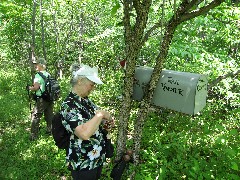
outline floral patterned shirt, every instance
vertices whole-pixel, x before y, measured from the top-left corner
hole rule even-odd
[[[90,170],[103,165],[106,159],[105,154],[105,148],[102,130],[102,126],[101,124],[92,136],[91,136],[89,140],[83,140],[77,137],[74,133],[76,127],[90,120],[95,114],[95,110],[98,108],[87,98],[82,98],[75,94],[71,92],[62,104],[61,107],[61,113],[63,117],[62,122],[67,131],[71,132],[70,143],[67,155],[66,160],[67,165],[70,170]]]

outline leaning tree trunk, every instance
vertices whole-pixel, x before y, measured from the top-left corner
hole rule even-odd
[[[201,8],[196,11],[189,12],[198,2],[199,4],[199,0],[187,1],[189,0],[183,0],[181,4],[178,9],[172,17],[168,23],[166,27],[165,32],[163,39],[158,57],[156,59],[156,66],[155,66],[152,74],[151,79],[146,91],[147,93],[144,97],[140,104],[140,109],[137,115],[137,117],[134,128],[134,141],[133,156],[134,164],[137,166],[139,163],[139,156],[140,146],[142,134],[142,130],[144,125],[144,121],[147,117],[148,116],[148,112],[153,95],[157,84],[163,67],[163,64],[167,56],[170,45],[175,31],[178,25],[185,21],[186,21],[195,17],[203,14],[207,12],[211,9],[219,5],[224,1],[222,0],[215,0],[213,1],[209,4]],[[130,179],[133,179],[135,175],[134,171]]]
[[[79,16],[79,39],[78,44],[79,48],[78,46],[79,50],[79,59],[78,59],[81,64],[83,57],[84,59],[84,52],[83,54],[84,50],[84,45],[83,36],[85,32],[84,28],[85,24],[84,19],[84,13],[81,13]]]
[[[149,9],[151,5],[152,1],[150,0],[145,0],[141,1],[137,0],[127,1],[129,0],[123,0],[124,13],[124,17],[123,21],[125,30],[124,36],[126,48],[126,60],[127,66],[126,73],[124,81],[124,88],[122,105],[120,110],[119,125],[117,143],[117,153],[116,160],[119,160],[126,149],[127,132],[128,124],[128,119],[130,114],[131,108],[131,100],[133,89],[133,84],[135,69],[136,61],[138,57],[140,51],[143,45],[147,40],[151,33],[162,25],[161,19],[151,28],[150,28],[143,37],[148,17]],[[222,0],[214,0],[209,4],[203,7],[196,10],[192,10],[194,6],[203,1],[204,0],[193,0],[191,1],[187,0],[183,0],[181,4],[178,9],[174,8],[174,14],[167,24],[164,35],[163,40],[160,47],[160,52],[156,59],[156,65],[153,71],[150,82],[148,86],[147,94],[144,97],[141,103],[140,109],[137,115],[137,118],[134,129],[134,152],[133,156],[134,164],[137,165],[139,164],[139,155],[142,131],[144,125],[144,121],[147,117],[150,104],[151,100],[162,70],[164,61],[165,61],[174,33],[178,25],[183,22],[203,14],[207,12],[211,9],[221,4]],[[135,19],[135,24],[131,26],[130,19],[130,14],[133,7],[135,10],[137,15]],[[130,179],[134,178],[135,173],[134,171]]]
[[[134,164],[137,165],[139,164],[139,157],[140,145],[144,123],[145,119],[147,118],[151,101],[158,81],[162,70],[163,64],[167,56],[168,52],[173,36],[175,30],[176,30],[178,23],[177,25],[176,21],[171,21],[173,22],[170,22],[166,29],[166,31],[164,35],[163,40],[161,47],[161,49],[157,58],[156,57],[156,62],[158,62],[154,69],[150,82],[147,88],[149,89],[145,92],[148,92],[144,97],[140,104],[140,109],[138,112],[137,117],[134,128],[134,139],[133,156]]]

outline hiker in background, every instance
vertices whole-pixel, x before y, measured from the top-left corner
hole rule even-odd
[[[35,101],[35,105],[32,114],[31,121],[32,119],[31,125],[31,129],[30,140],[34,140],[37,139],[39,132],[39,128],[40,120],[43,114],[44,114],[45,119],[47,124],[46,132],[47,134],[51,134],[52,121],[53,113],[53,102],[49,102],[45,100],[41,97],[42,94],[45,90],[45,84],[44,79],[37,73],[41,71],[43,75],[47,77],[51,75],[46,71],[46,62],[44,58],[38,58],[33,61],[33,63],[35,68],[37,72],[34,78],[33,86],[29,86],[29,90],[34,91],[35,91],[34,99]]]
[[[100,178],[103,164],[106,159],[106,152],[104,136],[103,131],[104,131],[105,123],[113,124],[113,120],[109,112],[104,110],[99,110],[95,104],[88,98],[89,94],[95,89],[95,84],[103,84],[103,83],[98,76],[98,69],[85,65],[73,65],[71,69],[72,73],[72,78],[70,82],[72,88],[70,93],[61,106],[62,122],[67,131],[71,132],[70,140],[70,144],[66,154],[66,163],[71,173],[74,180],[96,180]]]

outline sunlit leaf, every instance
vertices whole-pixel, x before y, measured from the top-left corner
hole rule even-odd
[[[118,9],[120,8],[120,4],[118,3],[112,8],[111,13],[112,16],[116,14]]]
[[[231,162],[232,166],[230,167],[234,170],[238,170],[238,167],[237,163],[233,162]]]
[[[238,130],[237,129],[233,129],[230,131],[230,135],[237,135],[238,134]]]

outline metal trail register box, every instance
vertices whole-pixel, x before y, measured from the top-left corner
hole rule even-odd
[[[207,83],[208,83],[206,75],[197,74],[193,73],[185,72],[181,72],[169,70],[162,70],[157,86],[154,93],[153,98],[151,103],[154,105],[171,109],[180,112],[188,114],[193,115],[199,112],[204,108],[206,104],[207,90]],[[135,74],[135,80],[133,92],[133,99],[140,101],[143,97],[146,85],[149,83],[153,69],[154,68],[144,66],[136,67]]]

